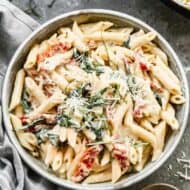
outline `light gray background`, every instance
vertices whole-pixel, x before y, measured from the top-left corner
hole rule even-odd
[[[124,12],[134,16],[144,21],[153,27],[165,37],[176,51],[182,61],[183,65],[190,66],[190,19],[184,17],[173,10],[164,5],[160,0],[57,0],[51,9],[47,6],[52,0],[36,0],[37,6],[38,4],[37,11],[42,16],[38,17],[32,14],[30,15],[41,23],[60,14],[74,10],[78,9],[91,8],[101,8],[115,10]],[[183,150],[186,154],[186,157],[190,159],[190,129],[188,125],[182,140],[175,152],[163,166],[153,174],[145,180],[140,183],[127,189],[132,190],[139,190],[145,185],[153,183],[161,182],[165,182],[176,185],[180,190],[190,190],[190,181],[186,181],[182,180],[176,175],[177,171],[182,170],[183,172],[183,168],[177,163],[176,158],[181,157]],[[12,0],[12,4],[13,3],[25,11],[28,7],[29,0]],[[38,178],[38,175],[31,171],[30,172],[31,178]],[[62,188],[54,187],[51,183],[52,189],[64,189]]]

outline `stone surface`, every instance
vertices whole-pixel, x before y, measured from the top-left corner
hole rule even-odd
[[[184,66],[188,66],[190,63],[190,19],[184,17],[173,10],[169,8],[159,0],[56,0],[52,8],[49,8],[48,5],[52,0],[36,0],[36,3],[38,6],[37,10],[41,17],[38,17],[33,14],[30,15],[41,23],[62,13],[68,12],[74,10],[88,8],[101,8],[114,10],[121,11],[128,14],[132,15],[144,21],[153,27],[164,36],[166,40],[170,43],[175,50],[179,56]],[[190,190],[190,181],[185,181],[180,179],[175,173],[179,170],[183,170],[182,166],[179,165],[176,160],[177,157],[182,157],[183,151],[186,153],[186,157],[190,159],[190,129],[188,125],[186,131],[179,145],[173,154],[163,166],[153,174],[149,177],[143,181],[127,189],[130,190],[140,190],[143,186],[148,184],[160,182],[164,182],[172,184],[177,186],[181,190]],[[21,9],[26,10],[28,6],[28,0],[12,0],[12,4],[13,3],[21,8]],[[63,188],[56,188],[61,190]]]

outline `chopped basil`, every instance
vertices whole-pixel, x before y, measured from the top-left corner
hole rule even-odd
[[[48,137],[50,142],[52,145],[57,146],[59,145],[59,136],[55,134],[48,133]]]
[[[101,91],[92,96],[90,96],[90,90],[91,84],[89,83],[86,84],[78,88],[71,91],[69,95],[71,97],[77,97],[81,99],[81,98],[85,98],[86,102],[83,104],[87,105],[87,107],[88,109],[99,106],[103,105],[107,102],[106,101],[103,97],[104,96],[102,96],[107,89],[107,88],[102,89]]]
[[[89,97],[88,102],[88,106],[87,106],[89,109],[95,107],[104,105],[108,103],[108,101],[102,96],[106,91],[108,88],[105,88],[99,91],[99,92],[94,95]]]
[[[80,68],[87,72],[88,73],[96,72],[97,75],[99,75],[103,73],[104,71],[100,68],[102,67],[96,66],[94,65],[92,61],[93,60],[90,60],[87,54],[87,53],[80,54],[77,50],[78,49],[74,49],[73,51],[73,55],[76,61],[79,61],[80,65]]]
[[[39,143],[46,141],[48,139],[48,135],[47,132],[48,134],[48,129],[42,128],[44,129],[42,129],[36,133],[36,136],[38,140],[38,144]]]
[[[106,103],[104,99],[100,93],[98,93],[95,95],[90,97],[88,101],[88,105],[89,103],[88,108],[91,108],[103,105]]]
[[[126,48],[130,48],[130,37],[129,39],[123,42],[123,44]]]
[[[55,134],[48,132],[51,130],[47,129],[44,128],[42,129],[36,133],[36,136],[39,144],[46,141],[47,140],[49,140],[52,145],[57,146],[59,145],[59,136]]]
[[[94,132],[96,136],[96,140],[101,140],[103,136],[103,130],[101,129],[96,129],[98,130],[93,130],[93,132]]]
[[[73,128],[74,128],[78,130],[80,129],[80,125],[78,123],[71,119],[71,117],[65,114],[61,114],[63,115],[58,115],[57,120],[57,124],[61,125],[59,126],[70,128],[68,127]]]
[[[134,98],[139,94],[140,90],[140,86],[139,86],[135,77],[136,76],[129,75],[127,79],[128,91],[131,95],[132,99],[136,99]]]
[[[31,127],[35,127],[35,126],[40,124],[44,124],[46,120],[45,118],[41,118],[37,119],[26,125],[21,129],[30,129]]]
[[[28,113],[32,111],[31,103],[30,103],[29,99],[29,95],[26,90],[26,88],[23,92],[22,98],[21,102],[24,110],[24,113]]]
[[[72,118],[64,114],[61,115],[58,115],[57,120],[57,122],[60,126],[69,127],[72,125],[71,119]]]
[[[69,95],[71,98],[72,96],[79,97],[84,97],[89,96],[91,84],[90,83],[86,83],[88,84],[83,85],[80,87],[71,91]]]
[[[73,57],[78,60],[80,58],[80,54],[75,47],[73,50]]]
[[[86,113],[88,114],[84,115],[84,119],[83,117],[84,124],[83,127],[92,131],[96,136],[96,140],[98,140],[98,141],[102,139],[105,129],[108,129],[108,125],[107,121],[104,117],[103,115],[96,115],[91,112],[92,113]]]

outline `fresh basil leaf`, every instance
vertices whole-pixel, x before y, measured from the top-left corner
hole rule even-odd
[[[44,124],[46,120],[45,118],[40,118],[38,119],[37,119],[28,124],[24,126],[24,129],[28,129],[32,127],[36,127],[35,126],[40,124]]]
[[[57,146],[59,145],[59,136],[55,134],[50,133],[50,130],[48,129],[42,128],[44,129],[42,129],[36,133],[36,136],[39,144],[46,141],[47,140],[49,140],[52,145]]]
[[[72,122],[71,123],[71,118],[68,116],[64,114],[60,115],[58,115],[57,119],[57,123],[61,126],[67,127],[71,126]]]
[[[89,101],[88,102],[89,106],[88,104],[88,108],[91,108],[103,105],[106,103],[101,94],[99,93],[98,93],[95,95],[90,97]]]
[[[130,37],[129,39],[123,42],[123,44],[126,48],[130,48]]]
[[[25,89],[23,92],[21,103],[23,107],[24,111],[24,113],[28,113],[32,111],[31,103],[30,103],[29,99],[29,95]]]
[[[75,48],[73,51],[73,57],[77,60],[75,61],[79,61],[80,65],[80,68],[84,70],[85,72],[89,73],[96,72],[97,75],[99,75],[103,73],[104,71],[99,67],[94,65],[92,61],[89,58],[87,54],[87,53],[80,54]]]

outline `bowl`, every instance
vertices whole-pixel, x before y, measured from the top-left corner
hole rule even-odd
[[[136,183],[142,180],[150,175],[155,171],[162,166],[165,161],[169,158],[175,149],[181,138],[185,129],[187,122],[189,110],[189,92],[187,80],[185,72],[181,63],[178,57],[167,41],[157,32],[151,27],[140,20],[136,18],[126,14],[114,11],[109,10],[97,9],[89,9],[85,10],[81,10],[75,11],[69,13],[63,14],[47,22],[41,26],[30,35],[20,46],[15,53],[11,60],[5,76],[2,94],[2,103],[3,117],[6,131],[11,141],[15,146],[21,157],[30,167],[42,176],[46,178],[50,181],[54,183],[68,188],[82,190],[107,190],[124,188]],[[142,171],[138,173],[131,174],[127,177],[123,177],[120,181],[114,184],[109,182],[105,183],[89,185],[85,184],[77,184],[67,180],[62,179],[49,172],[43,164],[38,160],[32,157],[25,149],[21,147],[14,132],[10,121],[9,114],[8,106],[11,94],[16,73],[23,64],[27,54],[32,46],[36,43],[39,42],[53,34],[56,30],[62,26],[70,25],[75,19],[79,23],[92,22],[102,20],[106,20],[114,22],[117,26],[131,26],[137,29],[142,29],[147,32],[149,31],[153,31],[157,33],[157,37],[155,41],[160,48],[164,50],[168,56],[171,68],[179,78],[181,82],[183,92],[186,99],[186,104],[176,107],[177,111],[177,117],[179,121],[181,127],[179,131],[173,132],[167,141],[164,151],[160,157],[157,161],[148,163]]]

